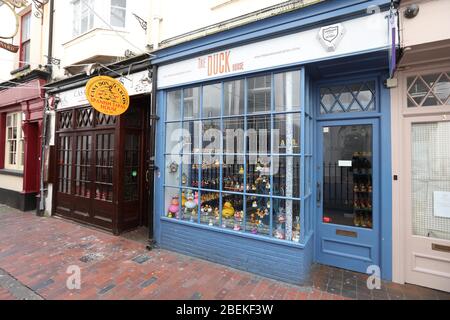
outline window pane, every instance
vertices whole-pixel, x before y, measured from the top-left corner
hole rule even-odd
[[[123,9],[119,8],[111,7],[111,25],[115,27],[125,28],[126,11]]]
[[[244,183],[244,157],[236,155],[227,155],[224,159],[225,162],[223,166],[223,190],[227,191],[238,192],[243,192],[245,188]]]
[[[273,172],[273,184],[272,189],[273,195],[277,196],[281,196],[291,198],[299,198],[300,196],[300,156],[273,156],[272,162]]]
[[[22,36],[21,41],[24,42],[29,40],[30,38],[30,27],[31,15],[30,13],[23,16],[22,19],[21,36]]]
[[[182,91],[178,90],[176,91],[172,91],[167,93],[167,101],[166,120],[168,121],[181,120],[181,92]]]
[[[320,92],[321,96],[321,114],[328,114],[350,112],[361,112],[374,111],[376,107],[375,102],[375,81],[366,81],[368,82],[363,82],[345,85],[326,87],[321,88]]]
[[[450,220],[444,206],[440,206],[439,203],[445,203],[450,197],[450,122],[433,122],[435,123],[415,124],[412,125],[412,168],[411,176],[412,180],[412,220],[413,234],[419,236],[450,240]]]
[[[246,224],[245,228],[246,232],[253,234],[258,235],[268,236],[270,232],[270,211],[271,203],[270,198],[253,196],[246,196]]]
[[[221,143],[222,139],[221,122],[220,120],[203,120],[202,125],[203,153],[208,153],[212,154],[221,153]]]
[[[261,153],[266,154],[271,152],[271,116],[253,116],[247,118],[247,133],[248,141],[247,148],[249,153]]]
[[[272,136],[274,141],[274,148],[273,153],[288,154],[297,154],[301,152],[300,145],[301,132],[300,127],[301,118],[300,114],[285,114],[281,115],[276,115],[274,118],[274,131]]]
[[[244,199],[243,195],[230,194],[222,193],[222,206],[221,210],[222,224],[222,228],[232,229],[236,231],[241,231],[243,228],[242,222],[243,214],[243,199]]]
[[[300,238],[300,201],[291,200],[287,199],[279,199],[275,198],[272,200],[273,214],[273,237],[282,240],[286,240],[290,241],[299,242]]]
[[[203,87],[203,105],[202,114],[203,118],[214,117],[219,117],[221,114],[220,108],[221,108],[221,99],[222,94],[221,89],[221,84],[214,84]]]
[[[198,197],[199,195],[197,191],[195,191],[188,189],[184,189],[186,190],[182,190],[182,212],[181,219],[183,220],[197,223],[198,221],[198,214],[199,208],[198,204],[199,200]]]
[[[200,220],[202,224],[205,224],[211,226],[220,226],[220,209],[219,211],[220,203],[220,194],[216,192],[211,192],[201,191],[201,201],[200,212],[201,216]]]
[[[179,219],[181,215],[181,211],[180,206],[181,206],[180,195],[180,191],[178,188],[174,188],[166,187],[165,190],[164,198],[165,202],[165,216],[169,218],[174,218]]]
[[[270,169],[270,161],[268,157],[247,156],[247,184],[248,188],[247,192],[250,193],[264,195],[269,195],[271,190]]]
[[[182,147],[182,151],[184,154],[191,153],[199,153],[201,149],[202,139],[202,125],[200,121],[187,121],[183,123],[183,135],[182,139],[183,143]]]
[[[238,81],[226,82],[224,85],[224,108],[223,115],[225,116],[240,115],[244,114],[245,110],[244,101],[244,80],[236,80]]]
[[[251,114],[265,112],[269,112],[271,109],[271,78],[270,74],[265,76],[262,76],[248,79],[248,113]]]
[[[300,74],[299,70],[294,72],[290,72],[278,74],[275,75],[275,111],[287,111],[296,110],[300,109]]]
[[[244,143],[245,135],[244,128],[245,130],[244,123],[244,117],[239,117],[237,118],[227,118],[223,120],[223,134],[224,142],[223,140],[224,153],[228,153],[232,154],[235,153],[239,153],[244,154]]]
[[[196,88],[189,88],[184,90],[184,98],[183,105],[184,119],[190,119],[199,118],[200,114],[200,91],[198,87],[194,87]]]
[[[167,123],[166,126],[166,153],[174,154],[178,154],[181,152],[182,148],[182,143],[184,138],[184,132],[181,127],[181,122],[176,122],[174,123]]]

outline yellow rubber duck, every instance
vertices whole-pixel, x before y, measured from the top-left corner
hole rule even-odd
[[[225,202],[224,206],[223,204],[222,217],[226,218],[230,218],[234,216],[235,210],[230,202]]]

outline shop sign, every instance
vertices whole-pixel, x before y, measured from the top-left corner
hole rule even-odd
[[[19,28],[19,16],[16,10],[24,7],[29,3],[25,0],[0,0],[0,21],[2,21],[2,27],[0,30],[0,39],[13,39],[17,35]],[[4,41],[0,40],[0,48],[4,49],[11,52],[16,53],[18,52],[19,48],[18,46],[8,43]]]
[[[152,82],[148,75],[148,71],[143,71],[128,75],[127,74],[127,78],[123,78],[117,79],[122,83],[126,89],[129,96],[151,93],[152,87]],[[70,90],[62,92],[58,95],[60,102],[58,105],[58,109],[70,108],[71,107],[80,106],[89,104],[86,95],[86,90],[84,86],[79,88]]]
[[[95,108],[98,112],[109,115],[116,116],[123,114],[129,108],[130,99],[126,88],[117,80],[113,78],[104,76],[99,76],[91,79],[86,85],[86,95],[87,99],[93,108]]]
[[[346,21],[341,23],[313,29],[274,38],[238,47],[231,48],[162,66],[159,68],[157,84],[159,89],[188,84],[195,82],[207,81],[240,74],[329,59],[357,54],[363,52],[369,52],[388,49],[391,43],[390,34],[387,28],[385,13],[381,12]],[[321,35],[319,40],[317,35]]]

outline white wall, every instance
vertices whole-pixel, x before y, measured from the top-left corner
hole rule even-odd
[[[23,178],[21,177],[17,177],[8,175],[4,175],[0,174],[0,188],[14,191],[18,192],[22,192],[23,190]]]
[[[127,7],[125,28],[114,28],[115,32],[103,21],[110,22],[110,0],[96,0],[94,8],[94,28],[82,35],[78,36],[73,36],[73,7],[70,0],[59,0],[55,1],[54,32],[54,43],[53,56],[61,60],[61,67],[54,70],[56,76],[60,78],[64,76],[64,67],[89,60],[95,60],[96,57],[104,56],[109,57],[124,57],[125,51],[130,50],[136,54],[141,54],[145,51],[147,42],[147,35],[133,15],[134,12],[146,21],[148,18],[150,1],[127,0]]]

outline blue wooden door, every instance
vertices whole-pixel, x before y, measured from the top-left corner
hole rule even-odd
[[[317,262],[355,271],[366,273],[368,267],[372,265],[380,266],[380,167],[379,124],[377,119],[370,120],[347,120],[319,122],[317,134],[316,190],[317,228],[315,253]]]

